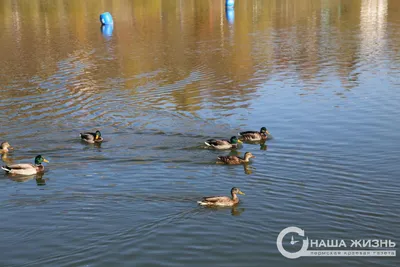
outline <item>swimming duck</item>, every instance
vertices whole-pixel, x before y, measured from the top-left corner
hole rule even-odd
[[[202,200],[197,202],[199,204],[203,206],[233,206],[239,203],[239,199],[236,194],[246,195],[242,192],[241,192],[239,188],[233,187],[231,190],[231,194],[232,198],[225,196],[221,196],[205,197],[204,196]]]
[[[239,139],[235,136],[232,136],[228,142],[228,140],[220,139],[210,139],[205,142],[206,145],[212,147],[216,149],[226,149],[237,148],[239,143],[242,143],[242,141],[238,140]]]
[[[80,136],[82,140],[88,143],[98,143],[103,141],[103,137],[102,139],[100,131],[97,130],[95,133],[90,132],[80,133]]]
[[[2,142],[0,145],[0,154],[9,152],[9,150],[13,149],[9,143],[7,142]]]
[[[236,165],[244,163],[248,163],[250,158],[254,158],[256,157],[249,152],[246,152],[243,158],[236,156],[219,156],[218,159],[217,163],[222,163],[232,165]]]
[[[247,141],[258,141],[265,140],[268,138],[269,132],[266,128],[267,127],[262,127],[260,130],[260,132],[254,131],[247,131],[238,133],[240,139]]]
[[[21,164],[15,164],[11,165],[3,166],[1,168],[8,173],[12,174],[27,175],[31,175],[35,174],[39,172],[43,172],[44,171],[44,167],[41,162],[44,162],[49,163],[49,161],[44,158],[40,155],[37,155],[35,159],[35,164],[29,164],[25,163]]]

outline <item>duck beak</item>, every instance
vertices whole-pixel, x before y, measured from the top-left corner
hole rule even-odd
[[[253,154],[252,157],[252,158],[256,158]]]
[[[43,162],[49,163],[50,162],[46,159],[43,159]]]
[[[240,140],[238,140],[238,143],[242,144],[243,142]]]
[[[238,194],[244,195],[246,194],[241,191],[239,191]]]
[[[268,131],[265,132],[267,133],[265,134],[270,135],[270,132]]]
[[[14,148],[10,146],[11,147],[7,147],[9,148],[7,149],[14,150]]]

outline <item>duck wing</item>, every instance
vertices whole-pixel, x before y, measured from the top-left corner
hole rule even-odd
[[[204,143],[210,146],[222,146],[231,145],[229,141],[228,140],[214,139],[209,139]]]
[[[5,167],[5,169],[12,170],[21,170],[32,169],[36,169],[36,167],[34,165],[30,164],[13,164],[11,165],[3,166],[3,170]]]
[[[84,132],[86,133],[80,133],[80,135],[81,139],[82,139],[86,141],[90,141],[94,142],[96,134],[94,133],[88,132]]]
[[[205,197],[201,200],[203,201],[213,203],[220,202],[224,202],[232,200],[228,197],[224,196],[212,196],[210,197]]]
[[[236,156],[219,156],[218,159],[219,160],[225,163],[230,164],[239,164],[240,162],[240,158]]]
[[[257,131],[242,131],[244,132],[239,132],[238,134],[239,136],[255,134],[260,133]]]
[[[262,137],[260,133],[258,132],[242,132],[241,134],[240,132],[241,139],[248,140],[258,140],[262,139]]]

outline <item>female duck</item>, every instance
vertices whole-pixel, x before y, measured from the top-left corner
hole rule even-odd
[[[41,162],[44,162],[49,163],[49,161],[44,158],[40,155],[37,155],[35,159],[35,164],[28,164],[26,163],[3,166],[1,168],[8,173],[12,174],[27,175],[32,175],[44,171],[44,167]]]
[[[8,142],[4,142],[0,144],[0,154],[6,153],[13,149],[9,143]]]
[[[266,128],[267,127],[262,127],[260,130],[260,132],[254,131],[247,131],[238,133],[240,139],[247,141],[260,141],[265,140],[268,138],[269,132]]]
[[[206,145],[215,149],[228,149],[237,148],[239,143],[242,143],[242,141],[238,140],[239,139],[235,136],[232,136],[228,142],[228,140],[214,139],[210,139],[205,142]]]
[[[203,206],[224,206],[226,207],[233,206],[239,203],[239,199],[236,194],[246,195],[242,192],[241,192],[239,188],[233,187],[231,190],[231,198],[226,196],[221,196],[205,197],[200,201],[196,202],[199,204]]]
[[[236,156],[219,156],[218,159],[217,163],[222,163],[232,165],[236,165],[244,163],[248,163],[250,158],[254,158],[256,157],[249,152],[246,152],[243,158]]]
[[[103,141],[103,137],[102,139],[100,131],[97,130],[95,133],[90,132],[80,133],[80,136],[82,140],[88,143],[99,143]]]

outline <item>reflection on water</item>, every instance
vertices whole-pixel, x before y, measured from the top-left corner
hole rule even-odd
[[[225,10],[225,1],[159,0],[112,1],[44,0],[17,1],[3,0],[0,4],[1,35],[0,68],[0,140],[7,140],[16,147],[12,153],[2,155],[2,162],[9,164],[41,154],[49,157],[51,164],[45,174],[28,177],[5,176],[0,181],[0,221],[4,222],[0,236],[1,266],[70,266],[154,265],[193,266],[261,266],[267,261],[274,266],[287,266],[286,261],[276,248],[276,236],[286,226],[297,226],[326,239],[365,238],[400,240],[397,227],[399,221],[398,186],[400,148],[397,141],[399,132],[400,18],[400,1],[375,0],[331,1],[309,0],[260,0],[236,1],[234,10]],[[204,148],[203,142],[211,137],[226,139],[244,129],[256,129],[266,124],[276,138],[263,142],[245,143],[236,150],[219,151]],[[195,201],[208,192],[225,192],[235,185],[247,193],[237,208],[219,210],[198,208]],[[396,266],[396,258],[325,258],[302,259],[295,263],[300,266]],[[247,150],[257,157],[244,167],[215,165],[218,155],[243,156]],[[79,133],[88,129],[100,129],[105,139],[102,144],[89,144],[80,142]],[[115,26],[100,27],[98,16],[107,10],[113,15]]]
[[[201,207],[202,209],[209,210],[213,212],[219,212],[230,211],[231,215],[234,216],[240,216],[243,212],[244,214],[245,208],[241,207],[237,205],[230,207],[217,207],[213,206],[205,207]]]
[[[225,11],[226,13],[226,18],[228,22],[228,23],[233,24],[234,22],[235,16],[235,12],[234,8],[229,8],[227,7]]]
[[[11,180],[17,182],[26,182],[35,179],[38,186],[46,185],[46,179],[43,178],[44,174],[45,173],[37,173],[39,174],[31,175],[20,175],[4,174]]]
[[[111,37],[113,32],[114,26],[113,24],[109,25],[110,24],[106,25],[102,25],[101,27],[101,31],[103,35],[103,36],[107,37]]]
[[[250,166],[252,165],[247,164],[243,164],[244,172],[245,174],[249,175],[253,173],[254,167]]]
[[[9,156],[9,153],[1,153],[1,160],[8,165],[9,164],[13,164],[13,161],[12,157]]]
[[[261,142],[260,145],[260,150],[262,150],[266,151],[268,149],[268,145],[264,142]]]

